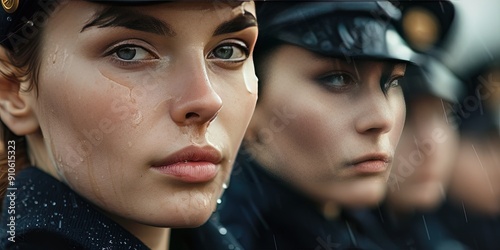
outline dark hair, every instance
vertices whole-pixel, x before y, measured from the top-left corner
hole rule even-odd
[[[31,83],[28,89],[19,91],[29,91],[33,90],[37,91],[38,80],[40,64],[40,49],[42,45],[42,38],[43,29],[41,26],[38,33],[24,43],[19,45],[18,49],[12,49],[7,51],[10,62],[17,69],[16,72],[4,72],[0,70],[0,74],[5,78],[14,83],[22,81],[30,81]],[[28,152],[27,142],[24,136],[19,136],[14,133],[0,120],[1,125],[0,130],[2,138],[3,148],[0,147],[0,198],[3,199],[8,183],[8,150],[7,146],[9,141],[15,141],[15,159],[16,173],[30,165],[30,162]]]

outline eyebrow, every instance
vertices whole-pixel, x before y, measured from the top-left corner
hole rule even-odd
[[[247,11],[246,10],[243,14],[236,17],[219,25],[214,32],[213,35],[214,36],[231,33],[237,32],[245,29],[251,27],[257,26],[257,21],[255,16],[251,13]]]
[[[174,37],[176,34],[168,24],[152,16],[146,15],[133,10],[119,7],[108,7],[96,13],[92,19],[79,31],[82,32],[92,27],[104,28],[107,27],[121,27],[165,36]],[[214,32],[213,36],[236,32],[243,30],[249,27],[257,26],[257,22],[256,17],[251,13],[246,10],[243,14],[236,17],[219,25]]]
[[[176,35],[172,28],[166,23],[152,16],[146,15],[136,11],[127,8],[117,7],[108,7],[98,12],[94,16],[81,30],[82,33],[87,29],[93,27],[103,28],[108,27],[123,27],[129,29],[151,33],[159,35],[163,35],[172,37]]]

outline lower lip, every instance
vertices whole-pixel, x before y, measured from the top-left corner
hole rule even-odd
[[[378,160],[375,160],[371,161],[365,161],[351,166],[357,173],[362,174],[375,174],[379,173],[384,172],[387,170],[388,164],[387,162]]]
[[[166,175],[171,176],[181,181],[189,183],[199,183],[208,182],[214,179],[218,172],[219,166],[211,162],[181,162],[173,164],[167,166],[163,166],[153,167],[153,168],[161,173]]]

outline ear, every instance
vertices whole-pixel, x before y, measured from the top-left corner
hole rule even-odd
[[[19,76],[21,71],[12,64],[7,51],[4,47],[0,46],[0,118],[7,127],[16,135],[21,136],[32,133],[38,130],[38,122],[32,108],[33,93],[22,91],[28,89],[30,82],[21,80]]]

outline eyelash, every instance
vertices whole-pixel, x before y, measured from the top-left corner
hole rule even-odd
[[[152,61],[150,60],[131,60],[129,61],[118,58],[115,54],[122,49],[127,48],[134,48],[141,49],[145,51],[151,55],[154,59],[159,59],[159,56],[155,53],[154,53],[149,49],[145,48],[145,46],[142,46],[135,43],[126,42],[124,43],[120,43],[113,46],[106,52],[104,54],[105,57],[109,57],[112,62],[117,64],[121,67],[128,67],[147,64]]]
[[[316,80],[320,85],[331,91],[338,92],[346,91],[347,90],[351,88],[356,86],[358,83],[354,77],[350,74],[347,72],[341,71],[337,71],[339,72],[334,72],[318,77]],[[347,83],[342,86],[331,86],[329,80],[330,78],[335,77],[339,77],[341,76],[345,78],[347,76],[350,83]]]
[[[247,60],[250,54],[250,50],[248,46],[245,42],[238,40],[227,40],[219,44],[207,55],[207,59],[214,61],[217,63],[229,65],[228,64],[238,65]],[[104,54],[105,57],[109,57],[111,61],[121,67],[130,67],[147,64],[153,60],[130,60],[130,61],[117,58],[116,53],[125,48],[134,48],[141,49],[145,51],[151,55],[155,59],[161,58],[155,53],[148,49],[143,46],[133,43],[123,43],[117,44],[112,47],[106,52]],[[235,60],[216,58],[210,58],[213,54],[215,50],[225,46],[236,47],[242,51],[244,55],[244,58],[240,60]]]
[[[386,93],[391,89],[389,88],[394,88],[401,87],[401,83],[400,80],[405,76],[403,75],[395,75],[391,77],[390,80],[385,83],[381,86],[384,93]],[[396,86],[392,86],[392,84],[394,81],[398,81],[398,82]],[[390,86],[387,86],[388,85]]]
[[[329,90],[336,92],[340,92],[348,90],[353,87],[357,85],[358,83],[354,77],[350,74],[346,72],[335,72],[320,77],[316,79],[321,85]],[[386,82],[382,84],[381,85],[382,90],[385,94],[386,93],[391,89],[389,88],[396,88],[401,86],[400,80],[405,76],[403,75],[394,75]],[[338,77],[342,76],[344,77],[346,76],[350,79],[346,79],[352,82],[348,83],[347,83],[342,86],[337,86],[339,87],[328,85],[332,82],[328,82],[329,78],[334,77],[336,76]],[[397,85],[393,86],[392,84],[394,81],[398,81]]]
[[[209,53],[206,58],[210,60],[214,61],[218,63],[229,64],[240,64],[248,59],[248,58],[250,54],[250,50],[248,46],[245,42],[239,40],[233,39],[229,40],[226,40],[221,43],[220,43],[213,49]],[[224,47],[225,46],[233,46],[239,48],[244,54],[245,56],[246,57],[240,60],[227,60],[219,58],[210,58],[213,54],[218,48]]]

